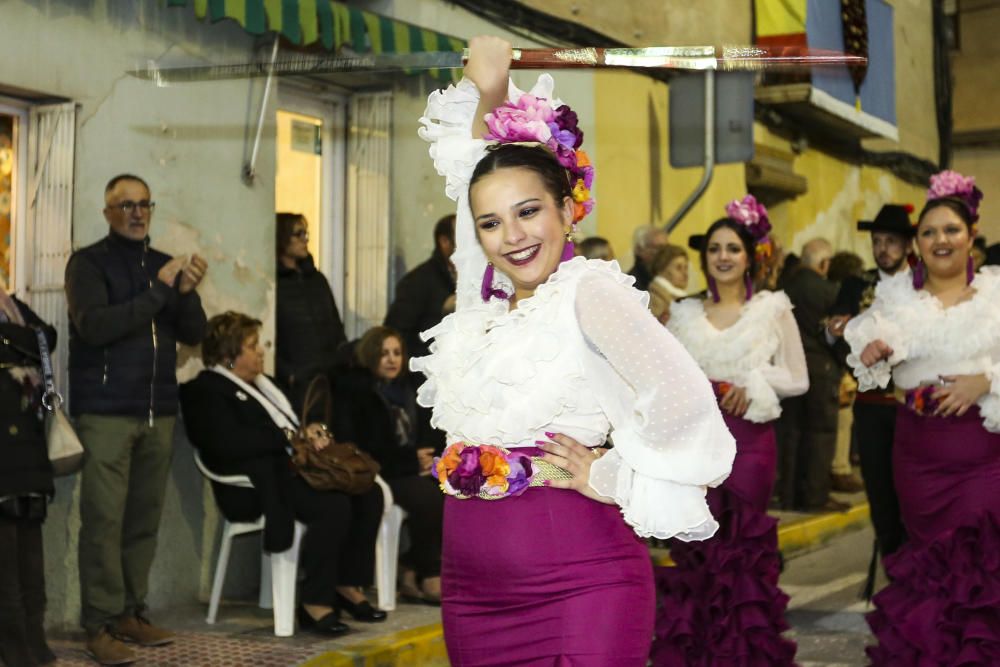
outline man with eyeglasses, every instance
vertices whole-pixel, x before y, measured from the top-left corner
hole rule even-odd
[[[79,568],[83,626],[87,633],[87,649],[97,662],[108,665],[128,664],[139,656],[123,642],[157,647],[172,642],[175,635],[150,623],[145,614],[145,601],[169,472],[178,400],[176,373],[176,342],[197,345],[204,335],[206,317],[196,290],[205,274],[208,264],[196,254],[172,257],[149,247],[149,229],[154,206],[147,183],[136,175],[124,174],[112,178],[106,186],[104,215],[110,227],[107,237],[73,253],[66,267],[65,285],[70,318],[70,404],[86,453],[80,488]]]

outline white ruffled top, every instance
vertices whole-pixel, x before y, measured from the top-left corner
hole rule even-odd
[[[615,447],[592,465],[590,485],[600,494],[616,500],[627,523],[640,535],[691,540],[710,538],[719,527],[706,505],[706,487],[722,483],[731,470],[736,446],[719,413],[708,380],[688,353],[646,310],[648,295],[633,288],[634,279],[622,273],[616,262],[575,258],[565,263],[529,297],[520,299],[514,311],[501,298],[482,303],[479,286],[487,262],[476,240],[467,193],[469,177],[487,144],[471,137],[472,120],[478,103],[478,90],[467,80],[430,96],[420,135],[432,143],[430,151],[438,171],[447,177],[447,194],[458,201],[456,226],[457,310],[421,336],[433,340],[428,356],[413,359],[410,367],[428,377],[418,392],[418,403],[433,408],[432,424],[446,432],[449,444],[457,441],[531,448],[548,432],[563,433],[588,446],[599,446],[610,436]],[[552,78],[543,74],[531,93],[551,99]],[[511,97],[522,94],[512,86]]]
[[[744,388],[750,403],[744,418],[751,422],[764,423],[777,419],[781,415],[780,399],[804,394],[809,388],[808,373],[799,331],[792,312],[792,304],[783,292],[760,291],[743,305],[739,319],[732,325],[722,330],[716,328],[707,317],[702,298],[685,299],[672,305],[668,328],[695,359],[710,379],[730,383]]]
[[[859,390],[866,391],[877,387],[886,388],[891,377],[896,387],[906,390],[938,381],[941,376],[985,373],[991,382],[991,391],[978,401],[985,428],[992,432],[1000,432],[1000,268],[986,267],[977,274],[971,284],[976,293],[967,301],[945,308],[936,297],[925,290],[914,289],[911,275],[898,275],[879,281],[872,306],[863,313],[850,321],[845,330],[845,338],[852,349],[847,360],[859,382]],[[873,340],[884,340],[894,352],[890,358],[866,368],[860,361],[860,353]]]

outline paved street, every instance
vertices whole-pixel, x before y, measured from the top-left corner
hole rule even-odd
[[[782,587],[791,597],[788,619],[793,628],[792,636],[799,644],[797,660],[801,666],[850,667],[867,665],[863,648],[872,640],[863,616],[868,605],[859,599],[859,593],[865,582],[873,538],[870,527],[838,536],[822,547],[789,561],[782,576]]]

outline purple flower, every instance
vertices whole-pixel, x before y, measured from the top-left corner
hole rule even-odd
[[[563,105],[556,110],[556,121],[560,128],[574,137],[573,141],[570,145],[575,149],[579,148],[582,144],[584,139],[584,134],[578,127],[578,115],[567,105]]]
[[[755,240],[759,242],[763,240],[771,229],[766,208],[756,200],[753,195],[748,194],[741,200],[734,200],[727,205],[725,209],[727,216],[732,220],[744,226]]]
[[[477,495],[485,480],[480,466],[478,449],[474,447],[465,447],[459,453],[460,463],[448,477],[449,484],[462,495],[471,496]]]
[[[594,168],[591,166],[586,166],[581,169],[582,178],[583,178],[585,186],[589,189],[592,189],[593,185],[594,177]]]
[[[521,493],[530,486],[531,480],[534,474],[533,464],[530,457],[515,455],[508,456],[508,463],[510,467],[510,473],[508,477],[508,495],[513,496]]]
[[[983,196],[982,190],[975,186],[975,177],[966,177],[954,170],[945,170],[931,176],[930,185],[927,194],[927,200],[946,198],[956,198],[962,201],[968,209],[974,222],[978,220],[978,208]]]

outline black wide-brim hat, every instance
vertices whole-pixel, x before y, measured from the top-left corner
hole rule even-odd
[[[914,208],[910,205],[886,204],[880,210],[873,221],[858,221],[857,227],[859,231],[882,232],[895,233],[907,237],[915,236],[915,229],[909,217]]]

